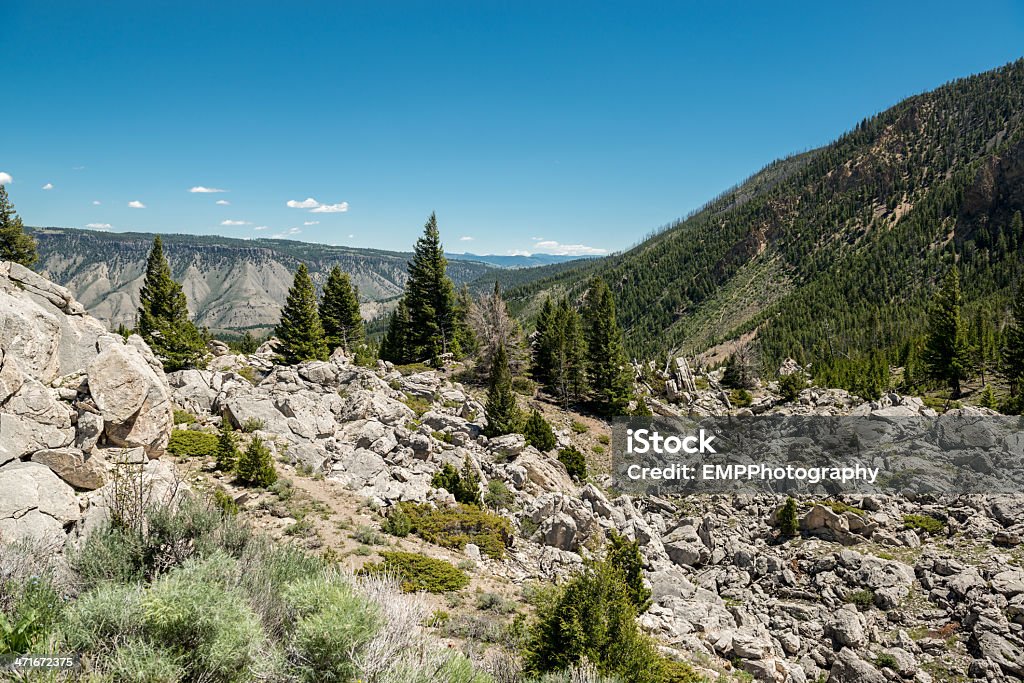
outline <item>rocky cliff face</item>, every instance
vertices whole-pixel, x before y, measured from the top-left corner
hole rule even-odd
[[[170,235],[162,237],[175,279],[181,282],[197,324],[216,330],[267,329],[275,325],[298,264],[305,261],[315,283],[322,284],[331,268],[337,265],[350,274],[362,297],[364,318],[372,318],[382,311],[378,301],[402,294],[409,254],[272,240],[256,241],[207,236]],[[48,228],[34,230],[41,258],[40,272],[69,289],[95,317],[112,330],[121,324],[134,326],[148,253],[154,235],[137,233],[122,234],[66,229]],[[492,266],[470,261],[451,261],[448,271],[457,284],[473,280],[492,270]]]
[[[113,463],[128,461],[142,463],[166,447],[172,424],[170,390],[160,365],[144,342],[137,335],[126,340],[108,333],[101,322],[85,314],[84,308],[65,289],[17,264],[0,262],[0,541],[28,538],[50,541],[62,539],[65,532],[77,534],[89,514],[104,506],[103,491],[87,495],[77,494],[103,488]],[[148,467],[149,475],[169,476],[169,469],[156,463]]]

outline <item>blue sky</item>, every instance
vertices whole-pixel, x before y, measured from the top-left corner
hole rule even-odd
[[[1024,55],[1024,3],[1014,0],[964,2],[677,2],[671,3],[477,2],[77,2],[6,0],[0,4],[3,101],[0,123],[0,172],[12,177],[7,188],[26,224],[265,237],[277,235],[317,242],[407,250],[435,210],[449,251],[599,253],[623,248],[739,181],[775,158],[828,142],[866,116],[951,79],[989,69]]]

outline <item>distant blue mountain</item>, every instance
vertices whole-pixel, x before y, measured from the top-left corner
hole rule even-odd
[[[503,268],[514,269],[556,264],[580,259],[593,258],[588,256],[556,255],[539,253],[528,256],[522,255],[480,255],[469,253],[456,254],[448,252],[447,257],[452,260],[476,261]]]

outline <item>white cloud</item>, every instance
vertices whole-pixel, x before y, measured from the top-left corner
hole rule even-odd
[[[189,193],[222,193],[227,192],[227,190],[202,186],[195,186],[189,189]]]
[[[232,220],[228,219],[230,220],[225,220],[220,223],[221,226],[239,226],[248,225],[251,223],[247,221],[236,220]]]
[[[347,212],[349,207],[347,201],[335,204],[323,204],[310,210],[311,213],[340,213]]]
[[[84,227],[97,230],[107,230],[111,228],[111,224],[107,223],[89,223]]]
[[[92,203],[94,206],[98,206],[101,205],[101,201],[97,200],[93,200]]]
[[[470,236],[461,236],[460,238],[459,236],[459,241],[474,241],[474,237]]]
[[[296,227],[292,227],[282,232],[271,235],[271,238],[276,239],[284,238],[290,236],[298,234],[302,232],[300,228]]]
[[[531,237],[531,240],[536,242],[538,241],[542,241],[546,238],[540,237]]]
[[[48,182],[42,186],[43,191],[44,190],[51,190],[55,187],[52,183]]]
[[[305,221],[302,225],[307,226],[317,225],[321,222],[319,221]]]
[[[354,234],[349,234],[348,237],[350,239],[356,238]]]
[[[319,207],[320,203],[312,197],[310,197],[302,201],[292,200],[287,201],[286,205],[290,208],[309,209],[313,209]]]
[[[608,253],[606,249],[598,248],[581,244],[562,244],[554,240],[540,240],[534,246],[535,252],[556,255],[581,256],[590,256],[603,255]]]
[[[4,172],[0,172],[0,185],[4,185],[9,184],[13,182],[13,177],[8,173]]]
[[[142,209],[146,208],[145,204],[138,200],[133,200],[128,203],[128,207],[138,209]]]
[[[252,229],[255,231],[261,231],[269,229],[269,226],[257,226]]]
[[[218,205],[222,206],[226,206],[230,205],[230,201],[222,199],[221,199],[214,202]]]

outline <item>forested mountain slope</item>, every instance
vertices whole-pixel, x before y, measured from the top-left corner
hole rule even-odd
[[[332,266],[339,265],[358,287],[365,317],[373,317],[379,308],[375,302],[400,295],[407,277],[406,266],[411,254],[308,243],[286,240],[246,240],[223,237],[179,234],[161,236],[175,278],[183,284],[191,312],[197,323],[215,330],[267,329],[278,321],[279,312],[299,262],[306,262],[314,282],[321,286]],[[32,231],[38,242],[40,258],[38,269],[51,279],[69,288],[91,313],[112,327],[134,324],[148,254],[155,235],[142,233],[114,233],[58,228],[38,228]],[[451,260],[448,271],[457,283],[478,278],[495,269],[492,265],[466,260]]]
[[[864,122],[828,146],[774,163],[688,217],[624,253],[602,260],[499,275],[512,286],[507,297],[527,318],[546,294],[579,296],[589,275],[600,272],[614,288],[630,352],[655,359],[672,350],[700,351],[718,342],[754,330],[766,367],[787,355],[823,366],[855,363],[877,349],[896,350],[922,333],[928,303],[939,279],[956,257],[962,272],[968,314],[996,328],[1004,316],[1010,288],[1019,279],[1024,235],[1018,215],[1024,205],[1024,60],[952,83],[909,99]]]

